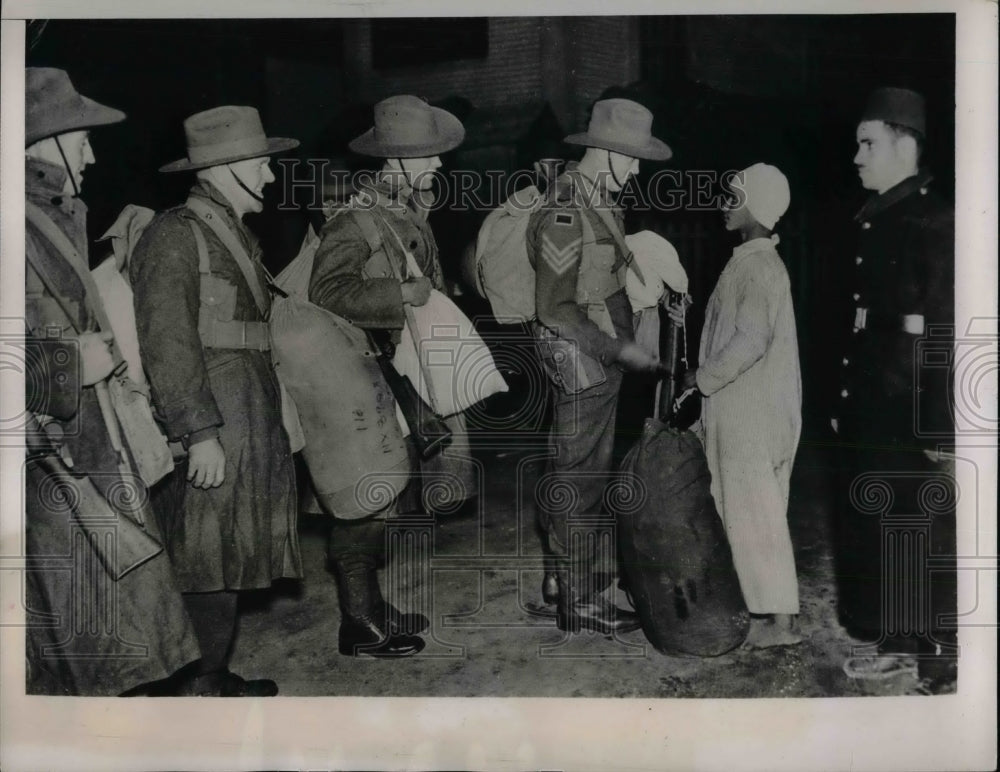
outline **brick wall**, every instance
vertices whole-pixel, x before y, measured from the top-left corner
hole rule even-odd
[[[346,79],[352,100],[372,103],[393,94],[412,93],[432,101],[455,95],[469,99],[476,107],[491,108],[537,100],[542,89],[540,35],[541,19],[534,17],[520,18],[498,18],[489,20],[489,53],[485,59],[473,59],[403,68],[376,70],[372,67],[371,26],[369,20],[359,20],[345,30],[345,61],[353,76]]]
[[[358,20],[345,29],[345,83],[350,101],[371,103],[395,93],[413,93],[434,101],[452,95],[464,97],[480,108],[515,106],[537,101],[549,101],[569,131],[584,127],[587,107],[610,85],[623,85],[639,78],[639,19],[632,17],[521,17],[489,19],[489,53],[486,59],[474,59],[421,66],[376,70],[372,67],[371,26],[367,20]]]

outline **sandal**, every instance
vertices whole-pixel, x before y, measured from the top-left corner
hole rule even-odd
[[[847,658],[843,664],[843,672],[851,679],[880,681],[895,677],[902,674],[917,675],[917,664],[915,659],[908,655],[877,655],[875,656],[855,656]]]

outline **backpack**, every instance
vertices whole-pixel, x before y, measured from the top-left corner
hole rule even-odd
[[[536,318],[535,295],[535,269],[528,254],[527,231],[531,215],[539,210],[547,200],[547,196],[533,185],[514,192],[501,206],[489,213],[480,228],[477,238],[475,256],[477,291],[489,300],[496,320],[504,322],[528,322]],[[593,240],[593,229],[588,217],[583,216],[584,241]]]
[[[499,207],[490,212],[481,226],[477,237],[475,255],[477,290],[490,301],[494,316],[499,320],[527,322],[535,318],[535,271],[529,259],[526,240],[530,216],[544,205],[545,196],[533,185],[515,192]]]

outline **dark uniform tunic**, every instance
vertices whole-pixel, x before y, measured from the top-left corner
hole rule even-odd
[[[931,176],[921,173],[870,199],[855,218],[859,226],[857,248],[848,268],[854,275],[848,305],[836,412],[843,455],[839,527],[840,543],[838,570],[841,581],[841,608],[846,624],[863,636],[908,650],[915,636],[927,641],[930,626],[923,603],[932,615],[955,611],[955,574],[925,574],[924,561],[954,556],[954,501],[950,492],[935,504],[932,491],[942,494],[952,489],[950,473],[923,452],[953,442],[952,414],[948,388],[954,333],[954,221],[952,208],[930,189]],[[925,319],[923,336],[904,331],[903,316],[920,314]],[[893,612],[886,603],[901,604]]]
[[[27,571],[27,619],[28,693],[115,695],[146,682],[163,679],[200,655],[166,555],[162,552],[114,582],[74,525],[71,509],[52,496],[51,481],[35,461],[26,464],[26,548],[30,567],[36,560],[48,566]],[[29,221],[26,226],[25,306],[27,329],[26,404],[35,415],[49,417],[47,429],[76,475],[87,475],[121,520],[117,538],[127,539],[124,504],[135,501],[149,535],[162,542],[147,501],[147,491],[137,476],[123,479],[94,387],[81,387],[78,347],[59,342],[97,329],[79,275],[50,241]],[[86,207],[81,200],[62,196],[66,171],[36,159],[26,160],[26,195],[63,231],[86,262]],[[31,263],[38,263],[52,292]],[[96,512],[78,511],[80,518],[93,518]]]
[[[378,230],[379,243],[375,253],[356,218],[348,209],[337,209],[321,230],[309,290],[309,300],[365,329],[388,331],[390,338],[398,344],[406,320],[398,275],[408,277],[404,249],[412,255],[423,276],[427,277],[437,291],[445,291],[436,240],[424,214],[417,210],[411,190],[402,191],[384,180],[362,189],[366,203],[363,207]],[[472,458],[464,414],[458,413],[444,419],[453,433],[452,441],[443,452],[426,459],[419,459],[410,440],[408,444],[414,466],[419,468],[423,480],[424,510],[447,509],[458,502],[478,494],[477,466]],[[416,501],[421,489],[414,485],[402,494],[396,508],[403,512],[416,511],[422,506]]]
[[[624,289],[624,257],[613,234],[593,210],[600,205],[610,212],[616,226],[623,234],[623,213],[576,170],[576,164],[569,164],[546,205],[531,216],[527,236],[529,257],[536,270],[536,311],[539,324],[562,340],[576,342],[586,372],[593,376],[593,384],[573,394],[553,383],[553,421],[550,433],[551,458],[537,494],[540,523],[547,533],[550,550],[557,555],[570,554],[568,528],[575,517],[601,515],[603,494],[611,472],[617,402],[623,374],[614,362],[621,347],[632,338],[632,311]],[[603,587],[580,586],[576,589],[582,598]],[[590,569],[583,567],[576,574],[582,582],[591,582]],[[575,557],[585,562],[594,558],[592,551]]]
[[[205,490],[189,484],[184,467],[178,469],[173,482],[179,504],[164,517],[168,546],[182,589],[188,593],[263,588],[279,577],[301,577],[301,560],[296,529],[297,499],[289,440],[281,422],[279,389],[269,350],[204,344],[198,326],[206,327],[206,317],[222,322],[265,322],[234,256],[190,208],[180,207],[161,214],[149,225],[133,252],[131,267],[140,350],[157,409],[162,415],[168,438],[189,445],[217,436],[225,452],[225,481],[218,487]],[[198,182],[189,195],[206,203],[242,244],[252,261],[262,287],[266,285],[259,244],[239,219],[223,195],[208,182]],[[202,229],[209,257],[210,276],[200,275],[198,247],[192,226]]]
[[[396,260],[397,271],[406,276],[405,261],[396,240],[396,236],[415,259],[423,275],[429,278],[436,289],[443,290],[443,281],[436,242],[428,222],[416,212],[405,195],[401,196],[386,184],[378,184],[364,190],[372,199],[371,212],[384,248],[373,255],[365,236],[353,215],[346,209],[337,210],[322,228],[309,289],[309,300],[365,329],[402,330],[405,321],[400,284],[389,262],[390,257]]]

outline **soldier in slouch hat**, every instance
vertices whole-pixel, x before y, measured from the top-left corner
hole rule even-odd
[[[625,272],[638,270],[624,241],[623,213],[613,200],[637,171],[640,159],[667,160],[672,151],[651,133],[653,115],[643,106],[625,98],[596,101],[587,132],[566,137],[566,142],[587,147],[580,163],[570,163],[554,185],[547,204],[534,213],[528,227],[528,255],[536,271],[536,329],[552,384],[554,408],[550,443],[553,454],[538,494],[539,518],[556,565],[557,591],[548,575],[543,595],[558,597],[557,622],[560,629],[576,631],[582,627],[604,633],[630,631],[640,627],[636,614],[614,607],[599,595],[611,579],[595,562],[598,558],[594,539],[570,539],[573,521],[601,516],[605,488],[611,473],[616,411],[623,370],[655,371],[660,363],[633,341],[632,312],[625,289]],[[570,496],[559,495],[564,485],[574,491]]]
[[[198,648],[148,503],[148,494],[110,399],[108,381],[124,364],[89,270],[85,204],[80,197],[87,167],[97,161],[90,144],[90,130],[125,120],[125,113],[78,94],[65,70],[27,67],[25,112],[26,150],[25,334],[27,427],[26,502],[27,693],[114,696],[162,680],[198,657]]]
[[[268,279],[258,241],[243,223],[244,215],[263,210],[262,188],[274,180],[269,156],[298,146],[297,140],[266,137],[256,108],[226,105],[192,115],[184,123],[188,156],[162,167],[163,172],[194,171],[197,179],[184,205],[162,213],[147,227],[132,256],[131,273],[141,354],[168,438],[183,444],[189,457],[173,479],[177,504],[163,517],[168,549],[201,645],[200,666],[177,686],[181,695],[268,696],[278,693],[274,681],[246,680],[228,670],[229,651],[235,636],[238,592],[269,587],[275,579],[302,576],[296,525],[296,485],[289,438],[282,424],[279,386],[270,354]]]
[[[350,150],[383,162],[368,184],[361,184],[353,204],[335,211],[322,228],[309,288],[309,299],[384,341],[399,342],[407,324],[407,306],[427,305],[432,289],[445,289],[436,240],[426,217],[435,172],[441,167],[440,155],[460,145],[466,133],[457,117],[412,95],[396,95],[375,104],[373,127],[349,143]],[[381,595],[375,569],[385,552],[385,518],[392,514],[418,511],[422,479],[451,481],[456,499],[475,495],[464,417],[459,413],[446,419],[454,438],[445,453],[421,460],[412,452],[415,473],[408,489],[382,511],[366,519],[350,522],[335,516],[329,542],[329,557],[337,579],[342,619],[339,634],[339,652],[354,656],[399,657],[417,654],[425,645],[417,634],[429,628],[429,620],[421,613],[403,613]]]

